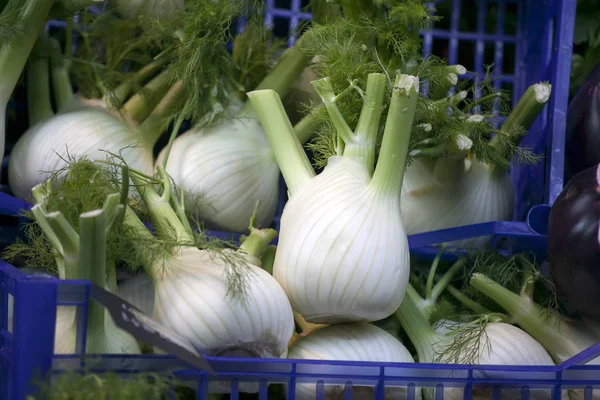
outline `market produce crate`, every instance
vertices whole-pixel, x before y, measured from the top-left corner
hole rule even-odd
[[[81,281],[61,281],[45,276],[29,276],[8,264],[0,262],[0,398],[21,400],[33,390],[32,378],[50,371],[76,370],[90,368],[98,372],[113,371],[126,375],[142,371],[175,370],[179,379],[196,386],[198,399],[205,399],[211,381],[223,381],[231,386],[231,398],[238,399],[240,383],[248,381],[257,383],[258,398],[267,399],[267,389],[279,383],[285,384],[289,399],[294,399],[295,384],[308,383],[317,385],[317,394],[322,393],[324,384],[334,383],[342,385],[348,393],[353,385],[369,385],[375,388],[373,398],[384,399],[384,388],[390,386],[406,386],[410,400],[418,387],[430,387],[436,391],[436,398],[442,399],[444,386],[465,388],[465,399],[471,398],[475,389],[492,388],[491,398],[500,398],[507,390],[517,388],[525,399],[535,390],[546,390],[547,398],[560,399],[562,389],[579,389],[591,399],[591,390],[600,388],[600,367],[580,366],[600,353],[600,343],[557,367],[486,367],[418,364],[377,364],[371,363],[219,358],[206,358],[214,373],[191,369],[186,363],[173,356],[104,356],[83,358],[81,354],[66,356],[52,355],[56,305],[76,306],[84,311],[79,316],[79,348],[83,348],[85,312],[90,298],[96,299],[91,283]],[[506,251],[531,250],[542,260],[546,247],[546,230],[549,207],[563,188],[563,150],[575,0],[440,0],[436,6],[446,3],[450,12],[444,19],[445,23],[424,34],[426,52],[445,52],[450,63],[457,63],[461,49],[472,52],[473,65],[464,64],[473,73],[483,73],[483,64],[494,62],[503,78],[496,83],[501,87],[511,89],[515,99],[532,83],[547,80],[553,85],[552,99],[522,144],[545,156],[536,166],[516,166],[511,170],[517,198],[513,221],[500,221],[410,236],[410,247],[420,256],[434,256],[436,251],[427,246],[451,240],[475,238],[482,236],[492,237],[493,245]],[[267,17],[283,35],[288,35],[301,20],[311,18],[300,10],[305,4],[299,0],[268,0]],[[10,243],[17,235],[18,211],[28,205],[4,194],[0,199],[0,214],[12,217],[4,222],[0,235],[3,242]],[[461,11],[476,9],[478,27],[474,32],[462,30],[460,22]],[[7,331],[8,295],[13,296],[15,321],[12,331]],[[485,26],[490,14],[497,21],[492,31]],[[516,21],[507,20],[506,14],[517,14]],[[516,59],[515,65],[506,66],[506,61]]]
[[[247,398],[240,396],[240,387],[253,383],[258,399],[267,399],[267,391],[280,387],[290,400],[294,398],[295,385],[308,384],[316,385],[317,393],[323,393],[325,384],[338,384],[348,393],[352,386],[372,386],[375,390],[372,398],[384,399],[384,389],[391,386],[406,388],[410,400],[418,388],[428,387],[437,392],[435,399],[442,399],[442,389],[452,387],[465,388],[465,400],[485,389],[491,390],[488,398],[500,398],[508,390],[516,390],[523,400],[542,390],[544,396],[535,398],[559,399],[563,389],[579,390],[582,395],[600,387],[600,366],[580,366],[600,353],[600,343],[558,366],[531,367],[517,366],[481,366],[425,364],[304,361],[280,359],[219,358],[206,357],[211,372],[191,368],[187,363],[171,355],[113,356],[53,355],[56,305],[79,307],[82,311],[78,316],[78,349],[84,348],[86,314],[89,301],[103,301],[97,288],[85,281],[63,281],[44,275],[27,275],[3,261],[0,265],[0,399],[23,400],[35,387],[30,379],[46,375],[51,369],[55,375],[65,371],[84,370],[98,373],[113,372],[126,376],[134,373],[168,371],[173,372],[178,381],[196,389],[198,399],[206,399],[209,389],[216,381],[230,385],[230,399]],[[544,255],[546,244],[543,239],[536,243],[520,243],[510,227],[504,229],[502,224],[485,224],[479,227],[481,235],[513,239],[518,245],[513,251],[531,250],[539,255]],[[8,295],[14,298],[14,323],[11,333],[7,328]]]

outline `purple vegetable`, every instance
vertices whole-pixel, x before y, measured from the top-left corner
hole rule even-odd
[[[551,274],[559,292],[565,296],[570,308],[578,311],[582,314],[600,322],[600,234],[599,230],[600,212],[600,163],[579,173],[570,180],[552,206],[550,217],[548,235],[548,254]]]
[[[592,167],[600,162],[600,64],[598,64],[588,77],[586,81],[571,100],[569,106],[567,114],[566,151],[565,161],[566,177],[568,179],[584,169]]]

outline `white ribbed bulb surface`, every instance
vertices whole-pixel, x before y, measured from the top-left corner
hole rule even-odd
[[[16,197],[26,199],[30,197],[32,187],[48,179],[52,172],[66,167],[68,156],[75,157],[87,156],[91,160],[109,158],[107,151],[122,155],[130,167],[152,175],[153,167],[152,149],[144,145],[141,136],[122,121],[106,111],[90,108],[56,115],[33,126],[18,140],[10,155],[9,164],[9,183],[11,190]]]
[[[263,129],[259,122],[253,118],[238,118],[226,121],[213,127],[202,129],[194,129],[178,137],[173,144],[166,168],[178,187],[186,192],[186,209],[203,221],[207,227],[233,232],[246,232],[256,201],[260,201],[256,218],[257,226],[269,227],[277,208],[279,177],[279,169]],[[163,162],[164,149],[156,161],[157,165]]]
[[[200,250],[190,247],[185,247],[180,250],[175,261],[167,261],[178,265],[166,269],[163,274],[155,278],[155,288],[154,319],[189,339],[203,354],[216,355],[227,354],[228,351],[238,351],[254,357],[285,357],[294,328],[293,312],[284,292],[271,275],[257,266],[261,262],[253,257],[246,257],[245,262],[250,273],[246,273],[246,292],[242,302],[228,294],[228,290],[225,261],[213,252]]]
[[[376,362],[391,362],[414,363],[413,358],[403,344],[387,332],[373,325],[366,323],[353,323],[349,324],[333,325],[318,330],[305,337],[298,339],[291,347],[288,354],[288,359]],[[315,400],[317,388],[316,384],[306,384],[296,383],[296,400]],[[326,384],[324,390],[324,400],[342,400],[344,396],[344,385]],[[355,385],[352,395],[353,400],[371,400],[375,397],[373,387]],[[385,388],[384,400],[407,399],[407,387],[395,387],[390,385]],[[328,373],[322,368],[330,368],[332,374],[340,374],[340,366],[321,366],[319,373]],[[415,391],[415,399],[421,399],[421,391],[418,387]]]
[[[512,184],[508,173],[490,175],[488,166],[477,161],[467,163],[468,169],[458,181],[441,184],[436,181],[431,171],[421,162],[417,161],[411,164],[406,170],[401,199],[402,213],[406,231],[408,235],[493,221],[503,221],[512,219],[514,196]],[[452,244],[461,245],[457,241]]]
[[[143,273],[128,279],[119,285],[119,296],[123,299],[136,307],[149,316],[153,316],[154,302],[154,286],[150,277],[147,274]]]
[[[527,333],[515,326],[504,323],[489,323],[485,330],[485,334],[481,336],[477,364],[482,365],[527,366],[553,366],[555,363],[545,349]],[[502,388],[500,399],[509,400],[520,399],[521,389]],[[444,400],[462,400],[464,396],[463,389],[444,389]],[[490,379],[501,379],[514,378],[515,371],[486,371]],[[487,400],[493,397],[490,389],[473,389],[472,398],[478,400]],[[547,399],[551,397],[549,391],[535,391],[530,389],[530,399]],[[429,390],[424,390],[425,399],[435,399],[434,393]],[[472,347],[478,339],[473,339],[463,345],[464,349]],[[567,399],[566,393],[563,393],[563,398]],[[467,354],[466,350],[461,354]]]
[[[278,245],[274,264],[273,275],[284,289],[295,311],[301,314],[308,322],[329,324],[347,322],[380,320],[392,314],[400,304],[405,294],[409,273],[409,250],[400,212],[400,202],[398,196],[383,196],[369,185],[371,177],[364,163],[348,157],[332,157],[323,172],[310,180],[293,193],[282,214]]]

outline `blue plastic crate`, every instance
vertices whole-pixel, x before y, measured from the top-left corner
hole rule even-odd
[[[545,255],[547,222],[550,206],[563,188],[563,162],[565,119],[567,104],[573,26],[575,17],[575,0],[439,0],[433,3],[450,5],[451,13],[444,16],[447,26],[434,26],[433,31],[424,34],[426,52],[434,51],[438,42],[445,43],[449,63],[456,63],[460,47],[473,50],[473,65],[466,65],[473,74],[482,73],[483,64],[494,62],[503,78],[498,84],[512,89],[515,99],[532,83],[547,79],[553,86],[553,94],[544,114],[538,119],[523,143],[545,156],[544,162],[532,167],[515,167],[511,172],[517,195],[514,219],[521,222],[500,221],[409,236],[410,247],[421,256],[433,257],[436,251],[427,246],[437,243],[490,235],[496,247],[506,250],[532,250],[541,259]],[[267,383],[286,383],[292,400],[294,384],[302,382],[317,383],[320,391],[324,382],[345,385],[370,383],[376,387],[376,399],[384,399],[382,389],[385,385],[396,384],[414,388],[427,386],[437,389],[454,385],[467,388],[465,399],[470,399],[470,388],[494,387],[493,398],[499,398],[503,388],[522,387],[524,394],[535,388],[554,390],[547,398],[560,399],[560,388],[577,388],[591,395],[591,388],[600,388],[600,367],[578,366],[600,352],[600,343],[563,365],[555,367],[496,367],[448,366],[417,364],[385,364],[309,361],[208,358],[217,376],[210,377],[202,372],[187,370],[185,365],[170,356],[106,356],[95,359],[86,358],[86,363],[94,362],[94,369],[119,371],[125,374],[134,372],[178,368],[179,378],[196,382],[200,399],[204,400],[209,380],[220,379],[231,383],[233,399],[238,399],[238,382],[251,381],[259,383],[260,399],[266,399]],[[84,367],[82,355],[52,356],[53,336],[56,305],[73,305],[86,309],[90,290],[90,283],[60,281],[46,277],[29,277],[6,263],[0,263],[0,399],[22,400],[31,389],[30,380],[32,374],[51,370],[70,370]],[[306,2],[298,0],[267,0],[267,20],[275,25],[283,26],[289,36],[300,21],[311,18],[302,9]],[[0,192],[0,215],[14,215],[28,205]],[[473,32],[460,31],[460,11],[476,7],[478,28]],[[15,323],[13,334],[7,332],[8,293],[15,298]],[[15,229],[3,226],[0,236],[5,244],[15,239]],[[491,32],[485,26],[486,15],[493,9],[497,16],[496,28]],[[511,31],[506,28],[507,11],[515,11],[519,19]],[[510,52],[514,53],[515,64],[511,73],[504,73],[505,59]],[[489,378],[494,370],[509,371],[509,378],[498,380]],[[227,233],[210,232],[221,237]]]
[[[207,357],[214,374],[194,370],[174,357],[160,355],[128,356],[88,356],[84,358],[82,354],[63,356],[53,356],[54,332],[57,305],[79,307],[83,312],[78,314],[78,349],[84,348],[85,317],[92,287],[87,281],[63,281],[44,275],[27,275],[6,263],[0,261],[0,399],[22,400],[35,389],[31,384],[31,378],[43,374],[86,369],[97,373],[114,372],[124,375],[141,372],[174,371],[177,379],[197,389],[197,399],[206,399],[210,383],[219,381],[230,383],[232,399],[238,399],[240,383],[255,382],[260,399],[267,399],[268,384],[287,384],[288,399],[293,399],[294,385],[304,383],[316,385],[321,394],[325,384],[372,386],[376,388],[377,399],[383,399],[383,388],[389,386],[408,387],[409,399],[416,388],[429,387],[437,390],[440,400],[443,387],[461,387],[466,389],[465,399],[471,399],[471,389],[493,388],[493,398],[499,398],[503,390],[521,388],[521,393],[530,393],[534,390],[547,390],[547,399],[560,399],[561,389],[575,389],[590,392],[594,388],[600,388],[600,366],[580,366],[600,353],[600,342],[559,366],[530,367],[518,366],[486,366],[345,362],[274,359],[223,358]],[[529,249],[543,256],[547,243],[542,239],[535,243],[522,243],[511,227],[490,223],[479,227],[481,234],[499,239],[511,239],[515,244],[514,251]],[[7,332],[8,294],[13,297],[13,331]]]

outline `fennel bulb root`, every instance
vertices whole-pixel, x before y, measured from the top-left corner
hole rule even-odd
[[[9,160],[9,184],[12,192],[17,198],[30,199],[32,188],[50,177],[53,171],[57,171],[67,167],[71,157],[85,156],[91,160],[101,160],[111,156],[107,152],[121,154],[131,167],[149,174],[153,173],[153,159],[152,150],[138,132],[110,113],[99,109],[92,108],[59,114],[42,121],[31,127],[16,143]]]
[[[325,327],[297,340],[290,349],[288,355],[289,359],[347,361],[376,362],[395,362],[410,363],[414,362],[410,353],[401,342],[382,329],[367,323],[351,323]],[[310,384],[296,383],[296,400],[311,400],[316,398],[316,384]],[[352,389],[352,398],[359,400],[374,399],[376,390],[373,386],[355,384]],[[325,384],[324,393],[324,400],[344,400],[344,384]],[[407,388],[390,385],[386,385],[383,398],[387,400],[408,398]],[[417,388],[415,392],[415,399],[421,399],[421,390]],[[319,372],[326,374],[327,370]],[[325,368],[338,368],[325,366]]]
[[[184,190],[186,209],[195,217],[205,222],[205,226],[210,229],[220,229],[231,232],[245,232],[248,228],[248,222],[253,215],[253,206],[259,201],[256,217],[257,226],[269,227],[276,211],[279,189],[279,169],[260,123],[254,117],[229,119],[216,125],[192,130],[178,137],[173,143],[166,165],[166,170],[179,188]],[[163,149],[156,162],[157,166],[162,164],[167,149]]]
[[[409,275],[409,257],[408,244],[401,217],[400,194],[410,135],[418,95],[419,79],[405,74],[396,77],[379,159],[374,173],[376,139],[386,86],[386,79],[384,74],[370,74],[367,82],[365,103],[355,133],[348,127],[335,104],[335,94],[328,77],[312,82],[338,130],[345,146],[339,155],[332,157],[323,172],[316,177],[276,93],[269,90],[259,90],[247,93],[269,139],[290,193],[290,198],[282,213],[280,235],[272,274],[285,291],[294,309],[308,322],[326,324],[380,320],[392,314],[401,302],[404,296]]]

